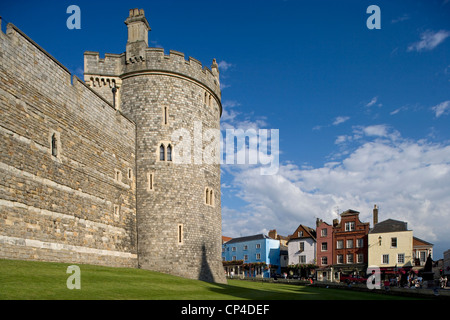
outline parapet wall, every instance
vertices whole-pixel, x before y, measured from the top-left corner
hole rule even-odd
[[[98,264],[112,266],[137,266],[135,189],[135,124],[119,112],[107,101],[68,71],[65,67],[13,25],[9,23],[6,33],[0,32],[0,238],[0,258]]]
[[[221,94],[219,78],[219,72],[217,64],[214,60],[211,68],[202,65],[200,61],[190,56],[187,61],[184,54],[180,52],[172,50],[166,56],[163,48],[147,48],[145,51],[145,57],[126,60],[126,54],[105,54],[105,58],[101,59],[98,52],[85,51],[85,82],[94,87],[100,87],[114,78],[118,78],[122,79],[133,76],[149,73],[158,73],[182,77],[189,79],[201,85],[213,95],[221,111]],[[116,80],[116,85],[121,80]],[[105,94],[109,96],[109,92]]]

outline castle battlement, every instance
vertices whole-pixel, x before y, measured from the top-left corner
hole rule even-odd
[[[119,54],[108,54],[108,52],[102,60],[98,52],[87,51],[84,55],[85,77],[85,82],[92,87],[98,87],[95,89],[107,99],[110,100],[112,87],[117,87],[118,97],[120,97],[120,88],[123,79],[145,74],[159,74],[170,75],[176,77],[180,77],[196,83],[211,95],[216,101],[221,113],[221,95],[218,65],[214,58],[210,67],[205,66],[198,60],[192,57],[185,58],[185,54],[174,50],[170,50],[167,56],[163,48],[158,48],[148,47],[148,31],[151,30],[143,10],[135,9],[131,9],[128,17],[125,22],[128,28],[128,37],[126,45],[126,52]]]
[[[205,65],[204,67],[200,61],[190,56],[186,61],[184,53],[174,50],[170,50],[168,55],[166,55],[163,48],[156,48],[150,47],[145,49],[144,53],[145,57],[137,57],[126,59],[126,53],[118,54],[105,54],[105,58],[101,59],[98,52],[87,51],[84,55],[85,77],[85,81],[91,86],[98,87],[105,86],[112,87],[114,82],[120,88],[121,79],[147,73],[159,73],[172,74],[173,76],[184,77],[193,81],[197,82],[212,94],[216,96],[216,101],[220,104],[221,96],[218,65],[214,59],[210,69]]]

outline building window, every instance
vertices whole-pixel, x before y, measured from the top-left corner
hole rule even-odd
[[[182,244],[183,244],[183,224],[178,224],[177,229],[177,240],[179,245]]]
[[[248,245],[244,245],[243,250],[248,250]]]
[[[339,254],[341,255],[337,255],[337,264],[343,264],[344,263],[343,259],[343,255]]]
[[[127,173],[128,171],[127,176],[130,181],[132,178],[132,169],[130,168],[128,168]]]
[[[51,130],[48,137],[49,141],[50,153],[54,158],[59,158],[61,153],[60,133],[56,131]]]
[[[172,161],[172,146],[169,144],[167,148],[167,161]]]
[[[236,256],[232,256],[232,261],[236,261],[237,259],[237,257]]]
[[[424,251],[420,251],[420,262],[422,262],[422,263],[426,261],[426,252]]]
[[[346,222],[345,225],[345,231],[354,231],[355,229],[355,222]]]
[[[205,190],[205,204],[207,205],[214,206],[214,193],[212,189],[207,187]]]
[[[364,261],[364,255],[362,254],[357,254],[357,263],[363,263]]]
[[[364,239],[360,238],[362,239],[357,239],[357,240],[356,244],[357,248],[363,248],[364,246]]]
[[[397,248],[397,239],[398,238],[395,237],[391,238],[391,248]]]
[[[347,240],[346,241],[346,248],[353,248],[353,239],[349,239]]]
[[[306,256],[304,255],[300,255],[299,258],[299,263],[303,263],[302,264],[306,263]]]
[[[165,161],[172,162],[173,158],[173,147],[171,143],[166,141],[165,142],[161,142],[157,156],[159,159],[159,161]]]
[[[114,216],[115,220],[118,220],[120,215],[120,206],[116,205],[114,205]]]
[[[160,161],[165,161],[165,148],[163,144],[161,144],[159,149],[160,153]]]
[[[232,251],[235,252],[236,251],[236,247],[232,247]]]
[[[261,255],[262,254],[258,253],[256,255],[256,260],[260,260],[261,259]]]
[[[401,253],[399,255],[398,253],[397,259],[397,263],[402,264],[406,263],[405,262],[405,254]]]
[[[57,148],[57,138],[55,133],[54,133],[51,138],[51,148],[52,156],[58,157],[56,156],[58,155]]]
[[[322,237],[326,237],[327,235],[327,229],[322,229],[321,231],[321,235]]]
[[[168,125],[168,107],[166,106],[164,107],[163,108],[163,123],[164,125]]]
[[[339,249],[343,249],[343,240],[337,240],[336,244],[336,248]]]
[[[257,243],[259,244],[256,244],[256,249],[260,249],[261,248],[261,244]]]
[[[248,255],[244,255],[244,261],[248,261]]]
[[[299,251],[304,251],[304,242],[300,242],[299,245]]]
[[[116,182],[122,182],[122,174],[120,170],[116,169],[115,170],[115,174],[114,178]]]
[[[302,237],[303,235],[303,231],[298,231],[298,237]]]
[[[321,265],[324,266],[328,265],[327,261],[327,257],[321,257]]]
[[[152,173],[147,173],[147,191],[153,191],[154,189],[154,174]]]
[[[387,254],[383,254],[382,257],[382,264],[389,264],[389,255]]]
[[[347,254],[347,264],[352,264],[354,262],[353,258],[353,254]]]
[[[321,245],[321,251],[327,251],[327,242],[323,242]]]

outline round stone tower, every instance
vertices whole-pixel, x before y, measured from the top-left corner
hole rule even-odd
[[[125,22],[128,28],[128,41],[126,47],[126,54],[121,56],[120,89],[120,108],[136,125],[136,199],[138,250],[138,267],[206,281],[224,282],[225,278],[221,260],[221,206],[219,148],[220,120],[222,109],[218,66],[214,59],[211,68],[203,68],[200,62],[192,58],[186,60],[181,52],[172,51],[166,56],[162,48],[148,48],[148,38],[149,24],[142,10],[133,9]]]

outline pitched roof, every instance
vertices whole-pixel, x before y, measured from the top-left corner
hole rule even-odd
[[[292,235],[289,236],[289,238],[288,242],[295,239],[308,238],[313,238],[315,241],[316,235],[316,230],[310,227],[300,224],[297,228]],[[299,230],[303,230],[307,233],[302,236],[298,236],[298,232]]]
[[[226,244],[230,244],[234,243],[250,241],[254,240],[269,239],[273,240],[273,239],[263,234],[258,234],[256,235],[246,236],[232,239],[227,242],[226,243]]]
[[[425,241],[416,237],[413,237],[413,247],[428,246],[433,246],[433,244]]]
[[[376,224],[373,229],[368,232],[371,233],[382,233],[395,232],[408,231],[407,226],[407,222],[400,221],[392,219],[388,219],[383,221]]]
[[[347,210],[343,212],[340,214],[342,218],[342,216],[346,216],[353,215],[361,213],[360,212],[350,209],[348,210]]]
[[[222,237],[222,242],[225,243],[231,240],[232,238],[231,237],[223,236]]]

